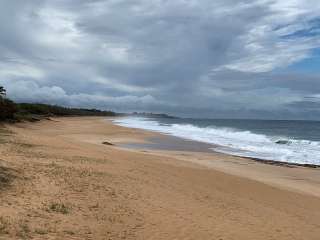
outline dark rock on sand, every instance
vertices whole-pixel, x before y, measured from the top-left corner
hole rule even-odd
[[[115,145],[109,142],[106,141],[102,143],[102,144],[110,146],[114,146]]]
[[[290,144],[290,141],[286,140],[279,140],[274,143],[279,144],[284,144],[282,145]]]

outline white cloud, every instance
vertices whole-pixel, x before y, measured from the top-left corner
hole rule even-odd
[[[16,61],[10,62],[12,61],[6,62],[1,62],[0,60],[0,77],[1,79],[14,78],[20,77],[25,78],[27,77],[35,79],[43,79],[45,75],[44,71],[42,69],[31,66],[25,63],[15,62]]]
[[[42,101],[75,106],[108,107],[123,110],[143,109],[193,112],[200,107],[204,115],[210,112],[225,111],[226,115],[232,115],[231,110],[240,109],[270,111],[281,111],[292,103],[302,101],[304,96],[309,96],[320,90],[318,73],[308,76],[296,74],[282,76],[279,71],[310,56],[313,50],[320,47],[319,27],[320,5],[317,0],[196,0],[188,1],[136,0],[132,1],[104,0],[95,1],[83,0],[76,1],[68,0],[26,1],[13,0],[0,2],[0,84],[4,84],[13,98],[23,101]],[[306,81],[314,87],[307,87],[302,83]]]
[[[218,67],[218,69],[228,68],[234,70],[252,72],[268,72],[278,68],[283,68],[289,65],[300,61],[306,58],[310,57],[312,50],[320,47],[320,41],[319,36],[294,36],[286,38],[285,36],[296,33],[301,30],[309,30],[313,25],[309,22],[316,18],[320,18],[320,4],[312,0],[290,0],[285,1],[281,0],[277,0],[268,5],[271,11],[269,14],[260,19],[256,22],[251,24],[249,31],[238,38],[243,48],[243,57],[236,58],[226,65]]]
[[[99,107],[105,109],[115,108],[120,109],[124,111],[129,109],[134,110],[135,108],[140,109],[151,106],[156,106],[160,104],[155,98],[150,95],[144,95],[139,97],[130,95],[118,96],[118,97],[103,95],[96,94],[78,93],[68,95],[61,87],[56,86],[46,87],[48,86],[42,87],[35,82],[28,80],[18,80],[16,81],[0,81],[0,84],[6,85],[10,97],[14,99],[19,102],[49,103],[58,103],[70,106],[79,107]]]

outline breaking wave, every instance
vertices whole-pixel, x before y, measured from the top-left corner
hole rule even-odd
[[[216,146],[212,149],[215,151],[239,156],[257,158],[263,160],[269,160],[301,164],[309,164],[320,165],[320,142],[315,141],[291,139],[280,136],[270,136],[254,133],[248,130],[246,131],[230,128],[217,127],[213,126],[207,127],[201,127],[190,124],[181,124],[177,123],[173,124],[163,124],[156,120],[145,118],[128,117],[115,120],[114,122],[119,125],[132,128],[144,129],[158,132],[186,139],[213,144]]]

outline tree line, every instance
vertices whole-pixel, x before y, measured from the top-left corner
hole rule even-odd
[[[95,109],[75,108],[70,108],[54,105],[45,104],[37,103],[16,103],[9,99],[6,95],[6,89],[2,86],[0,86],[0,121],[7,121],[34,120],[38,120],[44,117],[57,116],[116,116],[117,114],[111,111],[103,111]]]

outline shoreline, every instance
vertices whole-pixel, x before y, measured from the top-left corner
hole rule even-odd
[[[274,160],[268,160],[260,158],[241,156],[234,154],[215,151],[215,147],[218,145],[198,141],[186,139],[185,138],[168,135],[164,133],[145,130],[144,129],[132,128],[133,129],[141,130],[146,131],[152,133],[158,134],[161,136],[152,137],[149,139],[147,139],[147,143],[127,143],[119,145],[125,148],[140,149],[156,150],[173,151],[181,151],[202,152],[220,154],[245,159],[251,160],[256,162],[264,164],[281,166],[286,167],[293,167],[316,168],[320,168],[320,165],[312,164],[308,164],[296,163]],[[165,142],[169,142],[175,146],[171,146]],[[114,124],[118,127],[120,125]]]
[[[265,164],[251,160],[219,153],[180,151],[141,149],[129,149],[120,145],[127,143],[147,144],[149,139],[161,134],[141,130],[126,128],[114,125],[110,120],[103,117],[78,117],[74,118],[57,118],[52,121],[11,125],[7,127],[12,133],[9,137],[3,136],[4,143],[0,144],[1,162],[0,176],[14,176],[0,191],[0,234],[11,239],[31,238],[36,239],[203,239],[285,239],[318,239],[320,232],[320,175],[318,169],[299,167],[291,168]],[[115,145],[104,145],[104,141]]]
[[[300,164],[277,161],[259,159],[257,158],[245,157],[214,151],[215,145],[182,138],[158,132],[135,128],[124,127],[113,123],[113,120],[106,120],[116,127],[133,130],[139,135],[139,133],[148,134],[143,140],[128,139],[128,141],[123,141],[114,145],[126,150],[130,150],[140,152],[147,152],[151,154],[157,154],[172,157],[176,157],[181,161],[188,161],[211,169],[257,181],[274,186],[301,193],[305,193],[320,197],[320,166],[308,164]],[[312,178],[316,179],[316,185],[310,189],[307,175],[312,173]],[[168,143],[163,145],[164,141],[174,145],[168,147]],[[205,161],[197,161],[197,159],[202,159]],[[290,181],[293,179],[298,179],[298,181]],[[189,159],[185,160],[188,155]],[[220,159],[228,159],[226,161]],[[307,179],[307,183],[303,182]],[[195,148],[199,151],[194,151]],[[243,167],[241,170],[239,166]]]
[[[273,127],[263,129],[266,133],[251,132],[249,127],[241,130],[237,130],[232,128],[224,130],[222,126],[216,129],[214,126],[207,128],[210,132],[206,133],[206,128],[201,127],[202,122],[185,121],[173,123],[165,120],[147,119],[124,118],[119,120],[115,120],[114,123],[119,126],[141,129],[182,139],[192,142],[196,144],[212,145],[211,150],[215,152],[223,153],[228,155],[255,160],[260,160],[267,164],[276,164],[290,167],[297,166],[315,168],[320,168],[319,158],[316,153],[318,144],[317,140],[302,140],[310,138],[291,138],[283,136],[280,134],[271,135],[266,132],[273,132]],[[216,126],[220,126],[219,121]],[[153,145],[157,148],[156,144]]]

